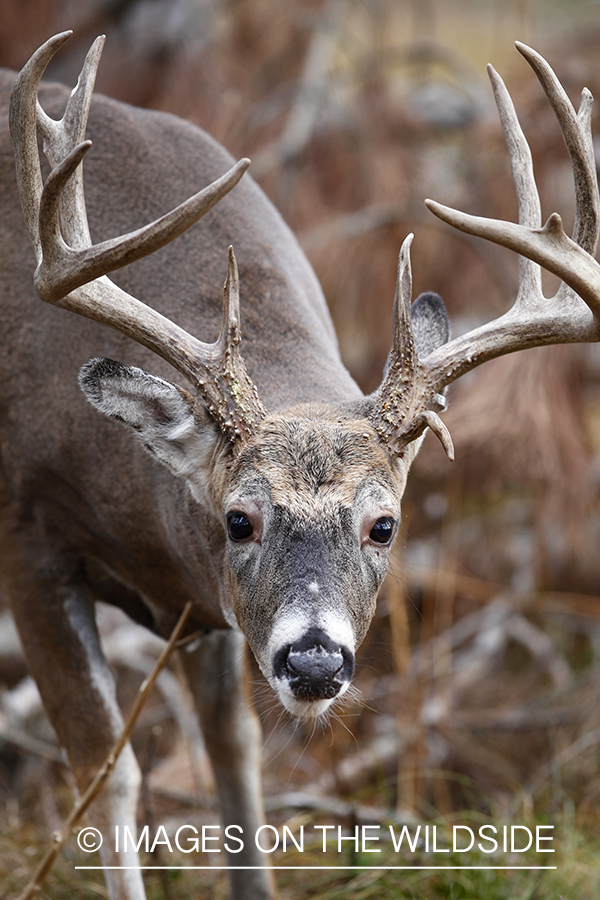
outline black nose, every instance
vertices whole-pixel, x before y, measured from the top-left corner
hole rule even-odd
[[[331,699],[337,695],[344,684],[351,679],[354,669],[354,656],[348,649],[332,641],[320,628],[310,628],[299,640],[280,649],[274,657],[274,671],[277,678],[286,678],[295,697],[306,700]]]

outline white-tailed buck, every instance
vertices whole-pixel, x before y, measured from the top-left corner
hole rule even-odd
[[[194,604],[191,629],[206,632],[197,649],[181,653],[215,772],[224,823],[243,827],[246,849],[230,859],[236,867],[263,865],[252,838],[262,819],[259,779],[260,732],[243,687],[240,641],[243,633],[268,681],[289,712],[304,718],[318,717],[349,687],[356,649],[367,632],[400,518],[400,503],[409,467],[428,426],[452,456],[452,441],[439,417],[445,386],[482,362],[508,352],[543,344],[598,340],[600,268],[592,258],[597,240],[599,202],[590,125],[591,94],[585,90],[578,115],[545,60],[521,44],[557,115],[575,170],[577,217],[572,241],[554,214],[543,228],[529,150],[505,87],[493,70],[491,77],[511,157],[520,210],[520,225],[471,218],[431,203],[430,208],[453,225],[505,245],[537,262],[521,259],[520,291],[510,313],[448,343],[448,322],[439,297],[423,294],[411,308],[410,237],[401,250],[394,315],[394,341],[382,385],[366,398],[343,367],[322,292],[308,263],[282,220],[239,163],[197,128],[166,114],[142,111],[91,94],[103,40],[94,43],[73,94],[57,84],[39,86],[41,75],[68,33],[53,38],[35,54],[14,82],[9,116],[18,172],[14,182],[8,128],[2,134],[1,282],[4,338],[0,433],[2,512],[1,591],[13,610],[32,673],[82,789],[91,779],[122,726],[113,681],[98,641],[93,610],[95,598],[116,605],[160,635],[168,635],[187,600]],[[134,830],[139,770],[129,747],[89,817],[107,835],[116,822]],[[232,895],[240,900],[271,896],[271,881],[265,869],[231,870]],[[116,900],[139,900],[145,895],[139,869],[108,870],[109,895]],[[539,262],[564,281],[554,299],[543,298]],[[115,855],[105,840],[103,865],[136,867],[137,854]],[[42,184],[36,129],[40,132],[51,171]],[[96,146],[85,162],[86,216],[81,163],[91,143],[83,139],[87,128]],[[0,75],[5,107],[14,75]],[[30,241],[36,257],[35,286],[44,304],[34,297]],[[143,259],[119,275],[119,288],[106,274]],[[242,294],[243,357],[240,352],[239,288]],[[191,392],[172,382],[175,368]],[[188,187],[208,185],[188,200]],[[218,288],[228,267],[224,301]]]

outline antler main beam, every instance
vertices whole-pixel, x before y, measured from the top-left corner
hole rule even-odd
[[[514,306],[505,315],[440,347],[422,360],[415,360],[411,350],[410,321],[406,314],[406,298],[402,300],[401,282],[410,266],[407,257],[400,267],[394,317],[402,323],[408,355],[393,349],[391,366],[377,396],[374,418],[380,433],[394,454],[400,455],[407,444],[430,425],[448,449],[448,440],[429,413],[437,404],[436,397],[448,384],[487,360],[519,350],[547,344],[596,341],[600,339],[600,266],[593,257],[598,242],[600,215],[600,204],[591,127],[592,94],[584,88],[579,113],[575,111],[566,93],[549,64],[535,50],[518,43],[517,47],[534,70],[554,110],[571,159],[575,181],[576,213],[573,237],[569,238],[564,231],[560,216],[554,212],[542,228],[540,202],[534,177],[530,149],[520,125],[510,96],[501,78],[490,65],[488,70],[509,152],[513,179],[519,203],[519,224],[471,216],[427,199],[427,207],[442,219],[462,231],[493,241],[521,254],[519,270],[519,290]],[[553,298],[545,298],[542,292],[540,265],[557,275],[563,282]],[[389,426],[390,406],[397,401],[405,403],[395,427]]]
[[[41,299],[115,328],[160,355],[190,381],[207,405],[222,430],[233,442],[252,433],[265,412],[239,352],[240,335],[238,274],[233,249],[229,249],[228,275],[225,287],[224,320],[220,337],[213,345],[202,342],[136,298],[117,287],[106,275],[159,249],[193,225],[236,185],[250,164],[248,159],[239,160],[227,173],[159,219],[131,233],[92,246],[84,198],[81,162],[92,143],[83,139],[104,38],[98,38],[89,51],[76,86],[59,121],[52,120],[41,107],[36,96],[46,66],[72,32],[65,32],[50,39],[35,53],[16,78],[11,96],[10,125],[15,152],[17,182],[26,224],[38,266],[33,279]],[[40,130],[52,172],[43,185],[35,128]]]

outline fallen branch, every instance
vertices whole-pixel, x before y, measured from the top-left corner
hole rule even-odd
[[[122,750],[128,742],[139,715],[147,700],[159,675],[168,663],[192,609],[192,604],[188,602],[169,640],[150,673],[140,687],[132,709],[119,737],[109,752],[103,764],[83,796],[79,799],[65,823],[61,831],[54,834],[52,843],[40,862],[29,883],[17,900],[29,900],[38,894],[58,855],[77,823],[100,791],[111,772]]]

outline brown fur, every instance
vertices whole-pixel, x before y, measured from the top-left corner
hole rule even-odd
[[[322,515],[328,505],[352,505],[357,487],[367,476],[377,477],[392,490],[402,492],[396,467],[380,443],[373,427],[365,420],[349,420],[340,415],[340,408],[311,404],[267,419],[261,426],[256,439],[238,455],[232,477],[251,467],[260,472],[271,485],[273,503],[293,510],[302,516]]]

